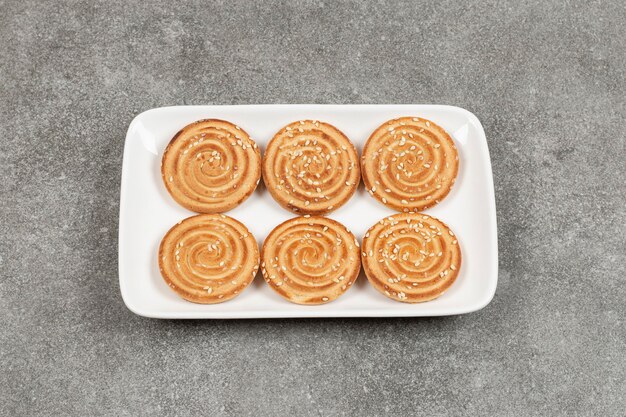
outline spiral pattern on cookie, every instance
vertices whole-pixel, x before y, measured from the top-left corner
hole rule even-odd
[[[237,296],[253,281],[259,266],[259,252],[256,240],[245,226],[233,218],[216,214],[203,214],[187,218],[170,229],[163,239],[159,249],[159,269],[166,283],[183,298],[196,303],[209,304],[224,302]]]
[[[349,200],[356,190],[360,180],[360,171],[357,152],[354,146],[343,133],[331,125],[318,121],[304,120],[292,123],[276,133],[266,149],[263,161],[263,176],[265,184],[276,201],[284,207],[296,213],[317,215],[327,213],[339,207]]]
[[[369,282],[379,291],[392,299],[409,303],[428,301],[442,295],[454,282],[458,276],[461,264],[461,251],[456,237],[450,228],[439,220],[431,216],[413,213],[401,213],[381,220],[369,229],[364,237],[362,247],[362,263]]]
[[[201,213],[219,213],[227,211],[237,206],[252,194],[258,184],[261,174],[261,156],[258,147],[245,131],[230,122],[214,119],[198,121],[187,126],[177,133],[166,148],[163,156],[161,170],[164,183],[169,192],[178,203],[189,210]]]
[[[264,278],[271,288],[287,300],[299,304],[323,304],[334,300],[350,288],[358,276],[360,269],[359,245],[354,235],[341,224],[325,217],[308,216],[291,219],[278,226],[272,231],[263,244],[261,269]]]
[[[367,141],[361,160],[364,184],[370,194],[387,206],[401,212],[420,211],[433,206],[441,201],[450,191],[456,179],[458,170],[458,152],[453,140],[443,128],[428,120],[416,117],[403,117],[388,121],[375,130]]]

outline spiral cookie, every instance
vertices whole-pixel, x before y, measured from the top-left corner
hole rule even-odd
[[[361,160],[364,184],[369,193],[388,207],[404,212],[424,210],[440,202],[450,191],[458,173],[458,153],[453,141],[444,129],[429,120],[415,117],[403,117],[386,122],[373,132],[365,146]]]
[[[189,124],[177,133],[164,151],[161,169],[163,180],[168,191],[178,203],[189,210],[201,213],[220,213],[234,208],[251,195],[260,180],[261,172],[261,155],[256,143],[241,128],[226,121],[214,119],[208,119]]]
[[[341,224],[328,218],[306,216],[288,220],[275,228],[265,240],[262,250],[262,273],[265,280],[273,290],[289,301],[299,304],[323,304],[334,300],[344,293],[355,281],[360,271],[359,245],[353,234]]]
[[[402,213],[383,219],[368,230],[363,239],[362,252],[363,267],[370,283],[379,291],[392,299],[409,303],[428,301],[442,295],[453,283],[457,278],[461,264],[461,252],[457,239],[454,234],[444,223],[433,217],[421,214],[409,213]]]
[[[170,229],[162,240],[159,250],[159,266],[161,274],[168,285],[183,298],[196,303],[209,304],[224,302],[235,297],[253,281],[259,266],[259,254],[257,242],[245,226],[233,218],[216,214],[203,214],[187,218]]]
[[[280,205],[296,213],[319,215],[327,213],[339,207],[349,200],[356,190],[360,179],[360,172],[357,153],[355,147],[343,133],[331,125],[321,122],[309,120],[293,122],[276,133],[266,149],[263,161],[263,178],[268,190]]]

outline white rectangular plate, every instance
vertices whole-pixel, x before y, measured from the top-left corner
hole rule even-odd
[[[491,301],[496,290],[498,265],[496,214],[492,173],[486,138],[480,122],[473,114],[461,108],[437,105],[246,105],[242,106],[184,106],[153,109],[140,114],[131,122],[126,139],[122,172],[119,232],[119,277],[122,296],[127,307],[138,315],[157,318],[241,318],[439,316],[467,313],[481,309]],[[260,276],[239,296],[228,302],[212,305],[200,305],[183,300],[166,285],[159,273],[157,255],[160,241],[169,228],[179,221],[194,214],[179,206],[169,195],[161,180],[160,165],[163,150],[176,132],[189,123],[204,118],[221,118],[237,124],[250,134],[263,151],[275,132],[288,123],[302,119],[315,119],[330,123],[348,135],[360,152],[371,133],[383,122],[401,116],[418,116],[432,120],[447,130],[454,139],[459,151],[460,167],[456,184],[452,191],[440,204],[426,211],[448,224],[458,237],[462,249],[463,261],[459,277],[450,289],[438,299],[420,304],[406,304],[389,299],[371,287],[362,273],[353,287],[335,301],[321,306],[303,306],[290,303],[272,291]],[[227,214],[244,223],[258,240],[259,245],[273,228],[294,215],[280,207],[261,184],[252,196],[241,205]],[[369,196],[362,186],[347,204],[328,216],[347,226],[360,240],[369,227],[382,218],[395,213]]]

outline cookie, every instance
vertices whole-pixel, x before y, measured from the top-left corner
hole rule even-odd
[[[303,120],[292,123],[278,131],[268,145],[263,158],[263,176],[266,187],[277,202],[283,207],[296,213],[318,215],[329,213],[346,203],[355,192],[360,181],[360,172],[357,152],[354,146],[344,134],[330,124],[311,120]]]
[[[196,303],[211,304],[227,301],[237,296],[253,281],[259,266],[259,252],[256,240],[245,226],[233,218],[218,214],[201,214],[186,219],[172,227],[167,233],[160,244],[158,261],[161,274],[168,286],[185,299]]]
[[[364,237],[362,245],[362,264],[369,282],[379,291],[391,299],[408,303],[416,303],[431,300],[440,296],[455,282],[461,268],[461,251],[457,238],[447,225],[432,216],[417,213],[401,213],[383,219],[370,228]]]
[[[448,195],[457,177],[459,161],[457,149],[452,139],[444,129],[429,120],[416,117],[403,117],[388,121],[375,130],[366,143],[361,159],[361,165],[364,183],[368,193],[392,209],[403,212],[417,212],[434,206]]]
[[[354,235],[341,224],[329,218],[318,216],[306,216],[288,220],[275,228],[266,239],[261,250],[262,261],[261,265],[263,277],[270,287],[280,295],[293,303],[313,305],[326,303],[336,299],[349,289],[357,278],[360,271],[359,245]]]
[[[162,177],[167,190],[178,203],[189,210],[200,213],[221,213],[232,209],[240,204],[253,193],[261,177],[261,154],[256,144],[245,131],[230,122],[214,119],[206,119],[189,124],[176,134],[164,151],[161,168]]]

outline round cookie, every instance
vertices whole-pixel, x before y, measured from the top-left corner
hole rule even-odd
[[[159,247],[159,268],[162,276],[167,284],[184,299],[197,303],[208,304],[220,303],[234,298],[252,282],[258,270],[259,264],[259,252],[256,240],[244,225],[235,219],[219,214],[201,214],[186,219],[173,226],[164,237]]]
[[[219,213],[227,211],[239,205],[253,193],[261,177],[261,155],[257,145],[244,130],[229,122],[216,119],[206,119],[189,124],[176,134],[164,151],[161,168],[162,177],[167,190],[178,203],[189,210],[201,213]]]
[[[330,124],[311,120],[304,120],[291,123],[278,131],[268,145],[263,158],[263,177],[266,186],[275,200],[283,207],[296,213],[317,215],[326,214],[346,203],[355,192],[360,181],[360,171],[357,152],[354,146],[344,134]]]
[[[356,280],[360,271],[359,245],[354,235],[341,224],[329,218],[318,216],[306,216],[291,219],[277,226],[269,235],[264,242],[261,253],[262,261],[261,265],[263,277],[270,287],[285,299],[294,303],[312,305],[330,302],[342,295]]]
[[[364,237],[362,245],[362,264],[369,282],[380,292],[394,300],[410,303],[424,302],[439,297],[452,285],[458,276],[461,265],[461,250],[454,233],[442,222],[434,217],[418,213],[401,213],[383,219],[370,228]]]
[[[392,209],[403,212],[416,212],[432,207],[441,201],[450,191],[456,179],[459,161],[457,149],[452,139],[444,129],[429,120],[416,117],[404,117],[388,121],[375,130],[366,143],[361,159],[361,165],[365,187],[371,195]]]

